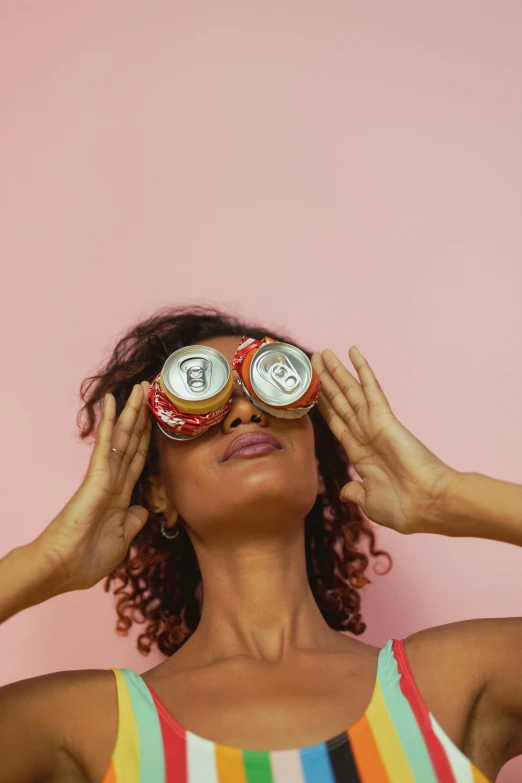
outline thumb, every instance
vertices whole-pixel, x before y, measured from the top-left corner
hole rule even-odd
[[[366,497],[366,493],[363,486],[363,482],[361,481],[352,480],[344,486],[340,494],[341,501],[346,502],[353,502],[360,506],[366,514],[364,507]]]
[[[138,505],[133,505],[128,509],[126,517],[123,524],[123,529],[127,550],[131,542],[146,524],[150,512],[142,506]]]

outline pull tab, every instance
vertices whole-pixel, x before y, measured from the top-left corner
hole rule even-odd
[[[192,357],[182,362],[179,366],[182,379],[188,391],[192,394],[197,394],[202,396],[208,393],[211,384],[212,370],[212,363],[203,357]]]
[[[284,393],[291,394],[301,382],[300,378],[294,367],[286,355],[281,352],[277,351],[272,353],[268,353],[264,361],[259,362],[258,370],[261,376]]]

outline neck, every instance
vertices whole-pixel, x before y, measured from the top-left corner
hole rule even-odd
[[[322,616],[308,583],[304,543],[304,523],[294,535],[284,540],[279,537],[247,542],[221,549],[204,547],[197,543],[197,554],[202,574],[204,594],[201,620],[196,630],[176,655],[179,664],[186,656],[195,666],[206,665],[227,659],[243,657],[270,662],[281,662],[289,658],[297,651],[331,651],[343,641],[338,632],[331,629]]]

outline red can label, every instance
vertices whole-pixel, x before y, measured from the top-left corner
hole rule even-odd
[[[241,367],[245,358],[251,351],[256,350],[266,341],[266,337],[264,340],[259,340],[245,336],[244,335],[237,350],[232,363],[233,368],[238,372],[238,374],[242,377]]]
[[[191,414],[179,411],[171,401],[166,396],[160,384],[160,373],[152,382],[147,399],[147,405],[157,419],[165,428],[178,433],[195,436],[203,434],[212,426],[223,420],[230,410],[232,401],[230,400],[218,409],[205,414]]]

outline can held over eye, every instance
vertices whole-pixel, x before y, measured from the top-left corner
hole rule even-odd
[[[316,372],[306,354],[294,345],[276,341],[266,335],[261,341],[244,336],[233,361],[233,366],[240,376],[244,393],[256,406],[278,418],[298,418],[306,414],[317,401],[322,384]]]
[[[233,381],[229,365],[224,356],[214,349],[206,346],[193,345],[179,349],[169,356],[161,371],[152,383],[147,402],[162,432],[169,437],[176,440],[188,440],[203,434],[212,426],[222,421],[230,409]]]

